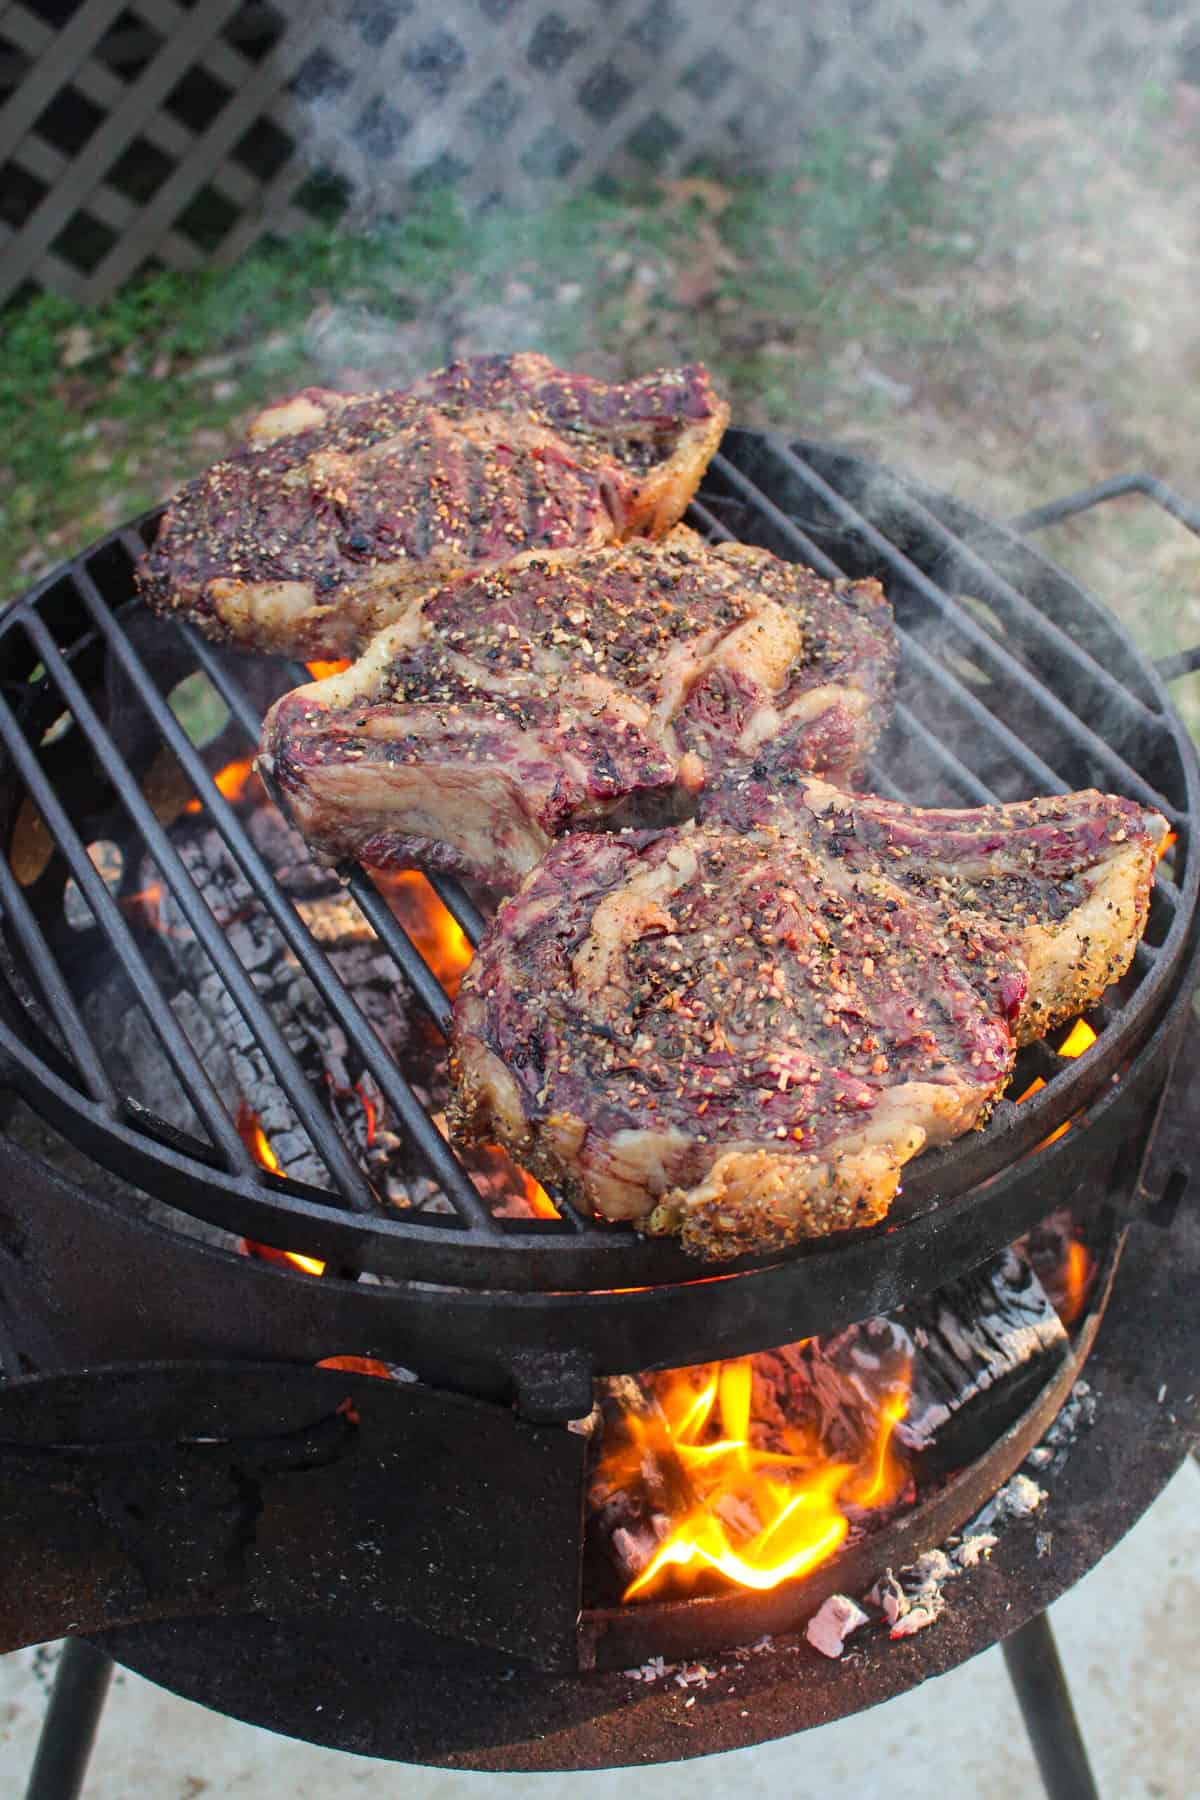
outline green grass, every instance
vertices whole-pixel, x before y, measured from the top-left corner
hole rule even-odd
[[[1157,100],[1118,148],[1063,118],[920,132],[893,143],[845,130],[826,131],[785,171],[736,177],[704,169],[685,179],[578,196],[535,213],[498,210],[470,220],[448,195],[429,192],[406,216],[360,234],[325,223],[284,242],[263,243],[234,268],[148,278],[97,309],[45,297],[0,315],[0,600],[223,454],[257,404],[311,380],[392,384],[468,350],[538,347],[557,360],[617,375],[700,356],[710,364],[740,421],[850,439],[1004,511],[1134,461],[1189,462],[1200,420],[1196,382],[1161,376],[1152,386],[1130,328],[1145,321],[1145,294],[1128,280],[1162,241],[1186,245],[1191,227],[1182,172],[1195,156],[1186,132],[1173,140]],[[1186,263],[1153,259],[1158,343],[1187,330],[1192,310]],[[1122,235],[1143,216],[1139,254],[1114,241],[1113,195],[1119,197]]]
[[[705,356],[756,416],[781,420],[813,404],[813,369],[848,336],[876,333],[915,343],[929,330],[914,308],[881,289],[872,272],[880,258],[962,259],[961,219],[936,167],[944,142],[916,139],[891,156],[847,133],[829,133],[787,174],[724,181],[719,175],[579,197],[537,213],[494,212],[472,221],[446,195],[430,194],[405,217],[362,235],[329,226],[259,247],[234,268],[151,276],[95,309],[44,296],[0,316],[0,599],[22,589],[35,572],[155,500],[222,452],[245,413],[267,397],[334,372],[311,349],[323,321],[360,375],[382,382],[396,378],[392,343],[414,346],[419,366],[434,366],[466,342],[471,349],[536,345],[560,360],[589,359],[625,371],[687,356]]]

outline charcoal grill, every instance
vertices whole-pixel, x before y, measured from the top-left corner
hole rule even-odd
[[[1160,483],[1131,477],[1002,527],[935,491],[833,447],[731,431],[690,515],[705,534],[759,543],[829,574],[882,578],[896,611],[901,648],[898,712],[869,773],[874,790],[919,804],[974,804],[1097,785],[1159,809],[1175,835],[1132,970],[1087,1016],[1098,1040],[1077,1060],[1044,1043],[1022,1051],[1012,1089],[985,1131],[915,1162],[887,1223],[871,1231],[708,1269],[669,1245],[560,1210],[558,1219],[498,1219],[263,859],[213,771],[256,745],[261,713],[303,670],[213,647],[184,627],[148,618],[133,594],[132,568],[158,525],[151,514],[63,566],[0,619],[0,1085],[42,1118],[68,1149],[59,1169],[0,1138],[0,1370],[0,1478],[19,1524],[9,1574],[41,1636],[83,1622],[120,1659],[224,1711],[352,1750],[483,1768],[587,1767],[733,1747],[870,1705],[1030,1620],[1013,1668],[1022,1679],[1051,1651],[1037,1614],[1120,1536],[1178,1465],[1199,1424],[1193,1404],[1162,1424],[1151,1401],[1163,1374],[1197,1366],[1195,1334],[1181,1301],[1200,1255],[1188,1193],[1187,1139],[1200,1108],[1195,1029],[1182,1055],[1197,959],[1197,759],[1163,684],[1200,663],[1190,652],[1155,670],[1108,613],[1018,535],[1120,492],[1141,491],[1200,534],[1200,517]],[[1133,1221],[1114,1317],[1097,1342],[1118,1405],[1086,1468],[1099,1493],[1078,1503],[1089,1528],[1045,1561],[1026,1543],[1013,1579],[978,1578],[983,1604],[973,1621],[840,1683],[810,1668],[806,1709],[765,1662],[685,1745],[671,1691],[632,1705],[620,1675],[590,1675],[657,1641],[674,1654],[740,1641],[758,1616],[743,1596],[578,1619],[580,1438],[552,1427],[589,1411],[595,1375],[712,1360],[835,1329],[951,1281],[1068,1200],[1112,1246]],[[188,872],[155,798],[164,749],[445,1197],[444,1214],[398,1214],[380,1201]],[[149,857],[324,1165],[326,1182],[309,1186],[261,1167],[172,1009],[155,944],[121,903]],[[119,969],[193,1108],[200,1131],[181,1131],[114,1080],[81,1003],[99,961]],[[38,1794],[76,1791],[109,1661],[74,1643]],[[368,873],[346,868],[347,890],[407,983],[397,1001],[445,1032],[451,1002]],[[213,745],[195,746],[171,709],[175,688],[200,672],[227,703],[230,722]],[[398,1471],[422,1467],[416,1531],[384,1531],[369,1569],[344,1514],[390,1520]],[[474,1554],[481,1510],[509,1507],[508,1544],[549,1494],[554,1520],[504,1563]],[[327,1261],[321,1280],[236,1255],[203,1238],[205,1226]],[[420,1379],[405,1387],[301,1366],[346,1353],[403,1364]],[[435,890],[472,942],[486,918],[461,884],[438,877]],[[1003,1441],[967,1481],[982,1497],[1016,1462]],[[112,891],[88,850],[102,841],[122,851],[125,889]],[[363,1617],[373,1649],[404,1674],[400,1692],[361,1666]],[[452,1586],[423,1581],[428,1544]],[[67,918],[72,882],[92,923]],[[463,1435],[488,1453],[461,1465]]]
[[[318,1357],[332,1344],[405,1362],[428,1379],[495,1396],[520,1388],[532,1417],[581,1411],[592,1374],[703,1361],[826,1330],[887,1308],[979,1262],[1086,1183],[1144,1209],[1137,1166],[1191,990],[1200,863],[1190,848],[1198,791],[1195,753],[1156,673],[1111,615],[1016,535],[940,494],[829,447],[731,431],[691,513],[706,534],[757,542],[831,574],[881,577],[894,603],[901,648],[898,712],[869,773],[876,791],[923,804],[972,804],[1095,785],[1157,807],[1176,835],[1131,972],[1087,1017],[1100,1035],[1087,1056],[1069,1061],[1045,1043],[1022,1052],[1011,1093],[1045,1082],[1031,1099],[1001,1101],[988,1128],[913,1163],[888,1221],[875,1230],[708,1268],[671,1245],[561,1209],[559,1219],[496,1219],[268,867],[167,700],[181,679],[202,670],[227,704],[241,755],[255,747],[264,704],[305,674],[297,667],[216,649],[183,626],[149,619],[133,596],[133,566],[157,528],[157,514],[115,533],[52,575],[0,622],[0,830],[8,843],[33,805],[54,848],[37,880],[25,886],[1,859],[0,1080],[88,1156],[184,1215],[329,1264],[321,1284],[274,1269],[259,1287],[253,1342],[191,1338],[197,1348]],[[446,1198],[444,1215],[398,1213],[379,1201],[199,892],[143,784],[164,744],[244,875]],[[87,855],[95,840],[116,842],[133,872],[148,852],[328,1171],[327,1187],[308,1187],[259,1167],[157,982],[153,950]],[[114,1085],[82,1019],[74,972],[82,951],[116,960],[201,1121],[204,1139],[170,1126]],[[158,1278],[118,1337],[123,1354],[175,1354],[181,1316],[197,1317],[197,1245],[151,1246]],[[366,871],[347,869],[348,890],[409,985],[398,999],[445,1032],[451,1003]],[[90,1307],[115,1279],[114,1313],[125,1313],[130,1226],[93,1201],[88,1216]],[[437,893],[473,942],[485,920],[458,882],[436,878]],[[95,919],[90,934],[66,927],[63,891],[73,879]],[[46,1242],[43,1293],[61,1293],[62,1270]],[[39,1232],[14,1221],[37,1262]],[[10,1190],[23,1184],[10,1156]]]

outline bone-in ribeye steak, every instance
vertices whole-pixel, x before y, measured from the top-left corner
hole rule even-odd
[[[669,530],[682,515],[719,440],[729,414],[699,363],[614,385],[560,371],[542,355],[520,353],[459,361],[405,389],[354,397],[311,387],[262,413],[249,429],[249,445],[186,486],[171,503],[138,576],[142,594],[153,608],[185,616],[217,640],[302,656],[351,654],[406,608],[413,593],[427,591],[456,570],[494,566],[527,549],[563,551]]]
[[[772,792],[754,780],[721,793],[705,821],[652,834],[576,835],[556,844],[514,897],[503,904],[459,990],[453,1032],[457,1127],[503,1141],[530,1169],[602,1215],[681,1235],[688,1249],[718,1258],[871,1223],[885,1215],[908,1159],[983,1122],[1011,1072],[1016,1046],[1085,1008],[1127,967],[1145,921],[1162,820],[1130,802],[1090,792],[961,812],[923,811],[801,780]]]
[[[828,582],[761,549],[729,544],[712,550],[682,527],[666,541],[606,548],[557,563],[539,556],[445,586],[376,638],[357,665],[281,698],[265,721],[260,769],[311,845],[333,859],[353,855],[374,866],[436,866],[511,888],[564,831],[616,823],[664,823],[681,816],[675,804],[737,770],[818,772],[841,783],[858,773],[889,714],[896,649],[890,609],[878,582]]]

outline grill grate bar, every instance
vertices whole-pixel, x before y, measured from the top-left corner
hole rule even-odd
[[[248,974],[195,885],[186,866],[93,709],[42,620],[34,614],[26,625],[51,680],[78,724],[126,812],[135,825],[189,925],[258,1042],[285,1096],[326,1166],[339,1194],[354,1211],[369,1212],[375,1207],[368,1182],[318,1099],[270,1011],[264,1006]]]
[[[460,1216],[445,1221],[446,1227],[461,1226],[465,1221],[488,1237],[503,1235],[478,1192],[358,1006],[339,979],[302,919],[278,886],[229,802],[219,791],[203,761],[153,683],[138,654],[109,611],[89,575],[81,575],[81,590],[88,609],[209,813],[217,831],[335,1019],[375,1079],[387,1103],[412,1140],[428,1170]]]
[[[973,726],[999,741],[1008,754],[1015,758],[1032,780],[1054,792],[1066,792],[1066,783],[984,707],[975,695],[946,671],[910,634],[896,627],[901,657],[915,663],[923,676],[932,681],[954,702],[965,709]],[[752,482],[721,455],[713,458],[713,467],[766,518],[805,560],[828,579],[844,579],[844,572],[777,504],[761,496]],[[996,797],[966,769],[938,739],[926,731],[923,741],[945,774],[968,792],[976,791],[985,804]],[[897,717],[911,727],[914,720],[910,709],[897,706]]]
[[[940,619],[964,637],[991,672],[1030,698],[1059,729],[1085,747],[1096,763],[1108,769],[1127,792],[1175,820],[1178,816],[1171,804],[1045,685],[1031,676],[1022,663],[963,610],[955,605],[936,583],[783,441],[772,437],[769,446],[785,467],[827,506],[845,527],[880,556],[886,566],[933,608]],[[975,705],[989,720],[995,717],[976,700]],[[724,458],[716,457],[713,464],[724,464]],[[1026,753],[1020,739],[1012,739]]]
[[[988,805],[997,803],[998,796],[918,719],[908,706],[897,702],[895,709],[895,720],[903,734],[921,747],[935,767],[958,788],[971,805]]]
[[[116,1111],[118,1098],[64,979],[61,970],[42,933],[6,857],[0,857],[0,910],[9,921],[36,975],[42,992],[77,1070],[92,1098],[111,1111]]]
[[[912,804],[908,796],[878,764],[871,762],[868,768],[867,790],[885,799],[907,805]]]
[[[1013,731],[990,711],[969,688],[948,670],[915,637],[897,627],[897,631],[901,660],[947,698],[981,734],[991,739],[1016,763],[1035,786],[1035,792],[1062,793],[1069,791],[1069,784]]]
[[[26,790],[56,841],[89,907],[132,979],[136,998],[226,1168],[243,1174],[257,1167],[217,1095],[207,1073],[162,994],[124,918],[100,876],[3,696],[0,694],[0,735]]]
[[[208,643],[193,626],[181,624],[179,630],[203,671],[209,678],[248,739],[255,744],[260,740],[261,718],[256,708]]]
[[[688,516],[693,523],[709,541],[726,542],[737,542],[735,534],[701,501],[694,499],[689,503]]]
[[[427,879],[439,898],[474,948],[478,946],[486,928],[487,921],[466,892],[457,878],[443,873],[434,872],[427,874]]]
[[[797,521],[766,495],[722,453],[718,452],[713,458],[710,466],[735,492],[743,497],[761,517],[766,518],[800,555],[806,564],[830,580],[845,579],[845,571],[835,562],[810,538]]]
[[[339,870],[359,908],[412,987],[413,992],[437,1029],[445,1036],[449,1027],[451,1004],[437,979],[369,876],[359,865],[347,863]],[[179,627],[201,667],[223,699],[254,749],[259,745],[262,718],[233,675],[214,654],[210,646],[192,627]],[[303,685],[309,678],[301,665],[289,665],[289,675],[295,685]]]
[[[909,633],[896,626],[900,653],[966,713],[972,725],[997,741],[1034,781],[1051,792],[1067,792],[1067,784],[938,661]],[[718,453],[712,465],[734,489],[748,499],[810,565],[829,579],[844,579],[844,571],[824,553],[788,514],[760,493],[750,479]],[[924,729],[923,743],[953,782],[976,794],[981,803],[994,803],[996,796],[956,759],[946,746]],[[897,719],[903,717],[908,727],[915,723],[911,710],[897,706]],[[914,569],[914,573],[923,582],[926,578]],[[990,647],[994,642],[980,632]]]
[[[1092,655],[1043,610],[1033,605],[968,543],[954,534],[914,495],[905,488],[906,517],[968,575],[978,596],[1001,618],[1014,625],[1024,641],[1048,654],[1058,664],[1068,663],[1083,680],[1093,684],[1103,692],[1105,704],[1114,703],[1132,721],[1159,728],[1160,715],[1114,678]]]
[[[452,1012],[449,997],[394,915],[383,896],[366,871],[357,864],[344,863],[338,870],[361,913],[397,962],[422,1006],[443,1037],[449,1034]]]
[[[513,1234],[489,1212],[471,1180],[385,1052],[387,1080],[370,1064],[385,1097],[392,1104],[392,1089],[407,1096],[397,1112],[425,1154],[424,1140],[432,1131],[440,1147],[439,1168],[431,1170],[447,1195],[475,1225],[480,1223],[488,1236]],[[448,1028],[452,1004],[365,871],[359,865],[348,865],[350,890],[365,916],[402,969],[410,958],[420,966],[439,999],[428,1007],[440,1029]],[[261,728],[261,716],[205,639],[191,626],[180,626],[186,641],[249,740],[257,745]],[[430,876],[430,884],[443,900],[473,945],[480,941],[487,921],[452,877]],[[537,1221],[539,1236],[578,1234],[588,1238],[608,1237],[602,1230],[583,1221],[569,1207],[561,1205],[559,1221]],[[206,769],[198,786],[206,793],[212,785]],[[449,1158],[457,1178],[444,1172]],[[357,1036],[347,1028],[348,1035],[357,1043]],[[273,883],[263,893],[274,894]]]

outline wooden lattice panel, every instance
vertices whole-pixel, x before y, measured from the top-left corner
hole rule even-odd
[[[1172,0],[1041,0],[808,0],[705,0],[270,0],[0,0],[0,302],[30,285],[97,300],[147,264],[182,268],[236,256],[266,230],[285,231],[312,220],[314,167],[336,174],[357,215],[400,214],[417,185],[454,185],[469,203],[537,204],[563,189],[679,171],[700,160],[741,163],[793,153],[808,132],[831,125],[898,126],[929,113],[1126,102],[1200,58],[1191,9]]]
[[[5,87],[0,112],[0,302],[31,286],[88,299],[102,298],[145,266],[194,267],[223,251],[234,228],[251,218],[260,232],[273,168],[294,160],[294,141],[277,122],[287,103],[288,83],[314,46],[313,10],[224,0],[134,0],[130,6],[115,0],[17,0],[0,8],[0,67]]]

